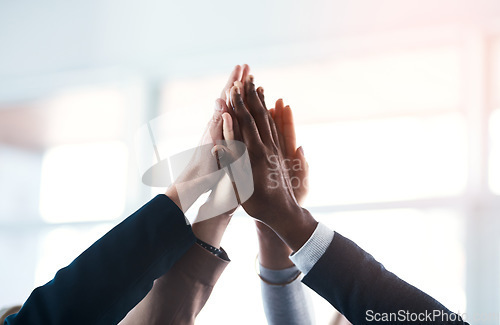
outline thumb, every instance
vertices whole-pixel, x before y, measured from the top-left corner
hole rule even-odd
[[[209,126],[208,126],[210,137],[211,137],[212,143],[214,143],[218,140],[222,139],[222,128],[223,122],[222,118],[223,110],[223,101],[219,99],[215,101],[215,105],[213,115],[210,121],[209,122]]]
[[[217,158],[217,159],[221,165],[220,167],[226,166],[227,164],[231,163],[234,157],[231,157],[236,153],[232,153],[230,145],[234,140],[234,133],[233,128],[232,119],[229,113],[226,112],[222,114],[222,132],[225,140],[220,141],[216,141],[216,143],[212,149],[212,155]]]
[[[302,181],[306,181],[308,174],[309,170],[309,166],[305,156],[304,151],[302,146],[301,146],[295,150],[294,158],[299,160],[299,164],[294,164],[294,166],[292,166],[292,170],[295,176],[296,176]]]
[[[234,140],[234,135],[233,122],[230,114],[226,112],[222,114],[223,124],[223,135],[225,140],[228,141]]]

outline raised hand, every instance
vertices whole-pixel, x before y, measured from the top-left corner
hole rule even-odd
[[[196,217],[192,225],[193,231],[197,238],[215,247],[220,247],[221,240],[227,226],[231,219],[232,215],[238,206],[238,202],[234,198],[233,187],[232,182],[228,175],[224,175],[215,186],[204,204],[200,208]],[[222,114],[223,122],[223,131],[224,139],[228,141],[234,140],[234,133],[232,121],[228,112]],[[214,214],[214,211],[219,211],[221,210],[225,212],[218,214]]]
[[[275,123],[278,136],[280,150],[288,169],[288,173],[295,197],[299,204],[302,204],[308,191],[308,183],[307,179],[308,173],[308,165],[301,147],[296,150],[296,138],[292,112],[289,106],[284,106],[282,98],[275,103],[275,108],[271,108],[269,111]],[[289,257],[292,252],[290,248],[286,245],[272,229],[260,221],[256,220],[256,225],[259,244],[259,256],[260,264],[269,269],[273,269],[277,270],[284,269],[293,265]],[[258,92],[261,102],[264,102],[263,92]]]
[[[241,82],[242,78],[246,78],[249,68],[246,64],[242,67],[238,65],[233,70],[224,89],[223,87],[221,98],[217,99],[212,117],[209,121],[199,143],[198,147],[193,150],[179,154],[189,159],[185,163],[186,166],[179,175],[175,175],[175,181],[166,193],[179,207],[182,211],[186,212],[199,196],[213,188],[221,179],[225,174],[222,169],[234,160],[238,156],[238,152],[234,152],[235,146],[227,145],[224,138],[223,129],[223,123],[230,123],[231,128],[226,132],[230,132],[231,140],[237,140],[241,138],[237,122],[233,123],[231,116],[234,113],[228,109],[226,102],[228,90],[235,82]]]
[[[220,247],[221,240],[227,226],[234,212],[238,206],[238,201],[234,191],[236,187],[231,177],[232,175],[227,174],[222,176],[213,189],[206,201],[200,208],[192,226],[196,237],[215,247]],[[240,153],[236,146],[235,137],[241,138],[237,125],[237,121],[233,121],[226,102],[227,96],[232,85],[236,82],[240,82],[248,75],[249,67],[245,64],[243,67],[237,66],[230,75],[226,85],[222,91],[221,98],[217,100],[223,108],[221,117],[223,122],[222,133],[223,142],[217,141],[217,144],[212,148],[212,153],[217,155],[218,158],[223,160],[223,156],[229,153],[239,155]],[[223,211],[220,213],[214,213],[214,211]],[[216,137],[220,137],[217,133]]]
[[[298,249],[305,243],[315,229],[317,223],[308,212],[300,207],[295,197],[286,165],[285,159],[281,153],[279,136],[275,123],[265,107],[262,88],[256,89],[251,75],[245,81],[243,89],[238,86],[233,86],[230,94],[231,104],[238,122],[242,138],[248,149],[252,166],[253,180],[255,189],[253,195],[241,205],[248,214],[270,226],[287,244],[291,249]],[[245,93],[245,99],[241,94]]]

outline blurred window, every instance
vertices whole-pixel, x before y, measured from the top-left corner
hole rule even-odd
[[[57,270],[67,265],[94,241],[104,234],[124,214],[130,174],[136,177],[137,173],[129,173],[130,161],[127,139],[130,126],[127,122],[130,118],[129,106],[134,89],[128,84],[95,84],[97,85],[64,88],[36,100],[0,105],[0,215],[2,247],[0,256],[20,267],[4,269],[0,306],[22,303],[34,287],[45,283],[51,279]]]
[[[53,223],[66,222],[112,220],[120,217],[125,207],[125,199],[127,180],[128,149],[122,142],[102,142],[104,143],[66,145],[53,148],[45,153],[42,170],[40,206],[41,215],[44,221]]]
[[[500,195],[500,109],[493,110],[490,120],[490,138],[491,144],[490,148],[489,173],[489,181],[491,189],[495,194]]]

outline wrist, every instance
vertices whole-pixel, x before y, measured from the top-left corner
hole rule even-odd
[[[292,261],[289,258],[292,251],[271,228],[261,222],[256,221],[256,225],[258,237],[259,249],[259,264],[266,268],[273,270],[280,270],[288,268],[294,265]]]
[[[166,190],[165,195],[170,198],[171,201],[175,203],[180,210],[184,212],[184,211],[180,202],[177,191],[175,187],[176,186],[171,186]]]
[[[193,232],[197,238],[217,248],[220,248],[220,244],[224,233],[231,219],[231,214],[222,214],[222,215],[198,222],[195,221],[192,226]]]
[[[199,197],[210,189],[218,180],[219,175],[208,175],[197,177],[195,172],[191,170],[192,171],[185,171],[167,190],[165,194],[185,213]]]
[[[279,236],[279,235],[275,233],[273,229],[259,221],[255,221],[256,225],[258,239],[260,247],[270,247],[277,248],[284,247],[288,249],[288,247]]]
[[[311,236],[316,228],[318,223],[307,210],[298,206],[284,214],[281,218],[277,218],[270,226],[289,247],[294,251],[299,250],[307,241]]]

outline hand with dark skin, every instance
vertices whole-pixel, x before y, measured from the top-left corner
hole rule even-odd
[[[269,112],[275,123],[279,141],[279,146],[282,154],[285,160],[296,200],[302,206],[308,191],[308,184],[307,180],[308,172],[308,165],[303,152],[302,147],[296,149],[296,144],[295,129],[292,112],[289,106],[284,106],[283,100],[279,99],[276,103],[275,108],[271,108]],[[272,229],[260,221],[256,221],[256,225],[259,243],[259,260],[261,265],[268,269],[279,270],[293,266],[293,262],[289,258],[292,251],[279,237]],[[263,91],[258,89],[259,98],[264,102]]]
[[[262,89],[256,90],[253,81],[253,77],[249,76],[245,81],[243,89],[238,86],[233,86],[231,90],[231,104],[244,142],[247,146],[252,167],[254,186],[254,194],[241,205],[249,215],[267,225],[294,251],[300,249],[313,233],[317,225],[316,221],[307,210],[301,208],[295,197],[283,156],[280,150],[279,135],[275,124],[263,101]],[[244,91],[245,98],[241,97]]]

